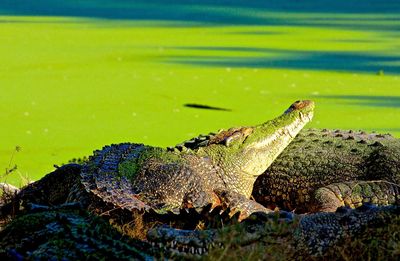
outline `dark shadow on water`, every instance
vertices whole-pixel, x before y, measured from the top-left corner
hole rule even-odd
[[[253,68],[276,68],[293,69],[316,70],[343,71],[347,72],[376,73],[381,70],[385,73],[389,73],[396,74],[400,73],[400,66],[398,65],[400,61],[400,56],[389,56],[366,53],[327,51],[307,51],[285,50],[266,48],[228,47],[219,47],[206,46],[202,47],[178,47],[175,49],[206,51],[222,51],[221,55],[215,56],[206,55],[192,56],[181,56],[167,57],[165,62],[210,67],[230,67]],[[253,53],[253,55],[244,57],[236,56],[234,52],[246,52]]]
[[[234,1],[222,0],[154,0],[150,1],[138,0],[84,0],[80,1],[62,0],[0,0],[0,14],[6,15],[33,16],[57,16],[91,18],[133,20],[147,20],[198,23],[233,25],[298,25],[321,26],[335,26],[349,28],[353,27],[368,30],[372,25],[363,26],[359,19],[366,19],[370,22],[370,18],[359,18],[364,14],[374,14],[387,15],[387,18],[378,17],[376,21],[393,21],[392,25],[388,23],[382,25],[376,24],[376,29],[388,30],[392,31],[400,28],[395,23],[397,16],[400,12],[400,1],[396,0],[360,0],[304,0],[300,1],[296,0],[238,0]],[[297,13],[321,14],[319,18],[295,17],[289,15]],[[281,17],[269,17],[268,13],[281,12],[288,14]],[[336,14],[345,14],[356,15],[355,17],[345,18],[336,16]],[[268,14],[262,17],[255,14],[261,12]],[[343,21],[347,22],[343,26]]]
[[[222,111],[233,111],[230,109],[224,108],[211,106],[207,105],[191,103],[187,103],[183,105],[185,107],[199,109],[213,110]]]
[[[319,98],[332,99],[341,101],[345,101],[355,105],[362,106],[382,107],[399,108],[400,108],[400,96],[377,96],[357,95],[331,95],[327,96],[315,96]]]

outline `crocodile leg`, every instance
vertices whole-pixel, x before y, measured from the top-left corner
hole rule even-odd
[[[323,187],[315,191],[313,202],[310,205],[313,212],[321,211],[326,212],[334,212],[338,207],[345,206],[353,208],[361,206],[364,203],[370,203],[378,205],[400,204],[400,186],[391,182],[380,180],[376,181],[356,181],[336,183]]]
[[[223,190],[215,191],[221,202],[223,209],[229,209],[230,213],[229,212],[230,217],[234,216],[235,214],[239,212],[238,220],[241,221],[249,216],[253,213],[258,212],[271,213],[274,211],[267,208],[253,200],[249,199],[245,196],[239,193],[231,191]]]

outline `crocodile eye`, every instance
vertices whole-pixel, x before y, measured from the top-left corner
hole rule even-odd
[[[228,147],[232,144],[232,142],[241,138],[242,137],[242,133],[238,132],[237,132],[223,140],[223,144]]]
[[[299,101],[295,101],[285,112],[285,113],[289,113],[296,110],[300,110],[306,107],[311,105],[309,104],[313,104],[313,102],[309,100],[297,100]]]
[[[243,140],[249,135],[253,132],[253,128],[247,127],[244,127],[240,128],[232,128],[226,131],[223,131],[218,134],[211,139],[209,144],[220,144],[224,145],[228,147],[234,143],[234,142],[239,140]]]

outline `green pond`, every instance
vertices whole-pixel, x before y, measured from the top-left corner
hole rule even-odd
[[[169,146],[199,134],[239,125],[253,125],[280,115],[292,102],[301,99],[313,99],[316,103],[315,118],[309,127],[322,128],[359,129],[400,135],[400,1],[310,1],[129,1],[125,0],[49,1],[1,0],[0,5],[0,172],[2,180],[19,186],[28,180],[36,180],[53,169],[53,165],[65,163],[72,158],[85,156],[107,144],[130,141],[160,146]],[[189,103],[226,109],[221,110],[187,107]],[[15,165],[19,168],[7,175],[2,174]]]

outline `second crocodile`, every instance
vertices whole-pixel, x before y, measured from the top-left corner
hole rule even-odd
[[[308,129],[302,131],[265,172],[256,180],[252,194],[256,201],[272,208],[277,207],[298,212],[335,211],[337,207],[344,206],[356,207],[364,203],[370,203],[382,205],[400,203],[400,140],[386,134],[367,133],[362,131],[322,130]]]

